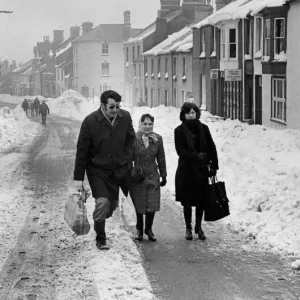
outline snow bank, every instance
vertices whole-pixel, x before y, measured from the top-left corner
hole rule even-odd
[[[18,147],[22,145],[29,145],[32,141],[35,136],[40,130],[40,124],[35,122],[31,122],[27,117],[20,106],[19,104],[13,111],[5,107],[0,108],[0,153],[8,150],[12,148]],[[2,96],[0,99],[2,100]]]

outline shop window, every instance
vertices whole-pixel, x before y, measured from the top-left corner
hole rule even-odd
[[[271,118],[285,123],[286,121],[286,80],[283,78],[273,78],[272,81],[272,89]]]

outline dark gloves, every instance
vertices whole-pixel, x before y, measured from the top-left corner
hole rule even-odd
[[[162,187],[165,186],[167,182],[166,177],[162,177],[162,179],[160,183],[161,188]]]
[[[209,176],[211,177],[216,176],[217,172],[217,170],[216,169],[210,168],[209,171]]]
[[[201,152],[197,154],[197,157],[199,161],[203,164],[207,164],[208,161],[208,157],[206,153]]]

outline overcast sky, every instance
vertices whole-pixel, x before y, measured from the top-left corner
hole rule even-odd
[[[133,28],[145,28],[150,22],[154,21],[157,15],[157,11],[160,7],[160,0],[60,0],[0,0],[0,10],[12,10],[14,14],[0,14],[0,60],[6,59],[25,62],[33,57],[33,48],[38,41],[43,41],[43,36],[48,35],[52,41],[54,29],[64,29],[64,38],[69,37],[69,28],[74,25],[80,25],[85,21],[91,21],[96,26],[102,23],[123,23],[123,13],[126,9],[131,11],[131,23]]]

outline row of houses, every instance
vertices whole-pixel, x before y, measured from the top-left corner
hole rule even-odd
[[[135,105],[142,98],[148,106],[156,106],[162,104],[179,107],[189,98],[203,109],[220,116],[244,121],[257,124],[262,124],[277,128],[300,128],[300,124],[298,116],[300,105],[299,97],[300,87],[297,83],[300,73],[297,56],[300,49],[300,44],[298,37],[300,0],[236,0],[215,9],[218,2],[203,1],[194,7],[194,12],[201,12],[200,17],[196,17],[193,24],[185,24],[181,30],[170,32],[169,26],[172,15],[168,14],[157,17],[155,29],[151,29],[152,24],[143,30],[136,36],[124,43],[125,97],[131,104]],[[168,32],[167,37],[158,43],[155,37],[157,28],[160,32]],[[181,7],[170,14],[181,14],[185,7]]]

